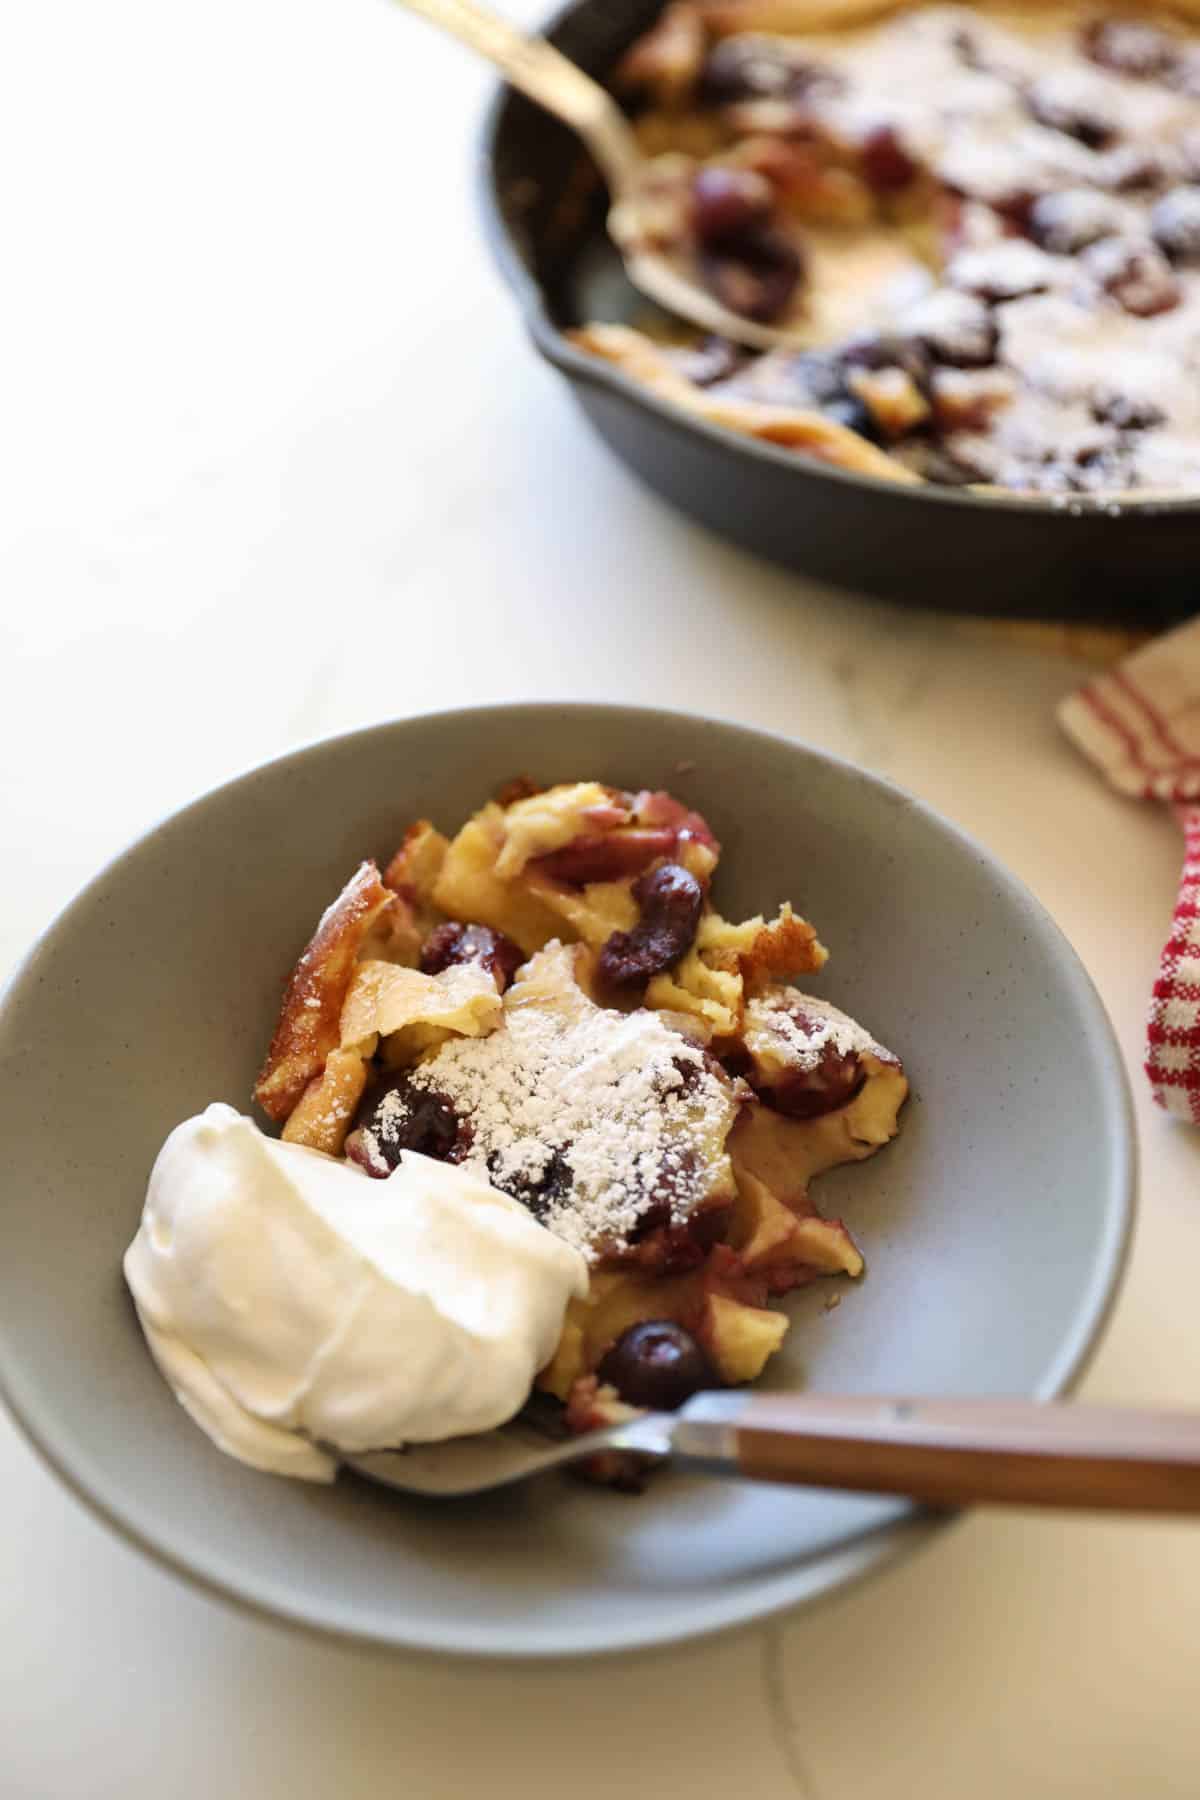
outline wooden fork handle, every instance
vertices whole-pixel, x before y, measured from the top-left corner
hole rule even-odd
[[[1200,1413],[1178,1413],[1007,1400],[890,1399],[766,1394],[697,1395],[680,1413],[673,1442],[680,1460],[760,1480],[902,1495],[939,1507],[993,1504],[1200,1514]]]

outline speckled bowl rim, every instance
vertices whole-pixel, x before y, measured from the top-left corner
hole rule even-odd
[[[816,746],[721,715],[611,703],[539,700],[505,702],[409,713],[348,732],[321,736],[221,781],[181,807],[161,814],[101,867],[35,940],[0,989],[0,1025],[13,1001],[102,886],[154,835],[218,801],[230,789],[322,756],[330,747],[368,741],[408,724],[429,720],[453,721],[467,731],[475,721],[513,711],[548,713],[565,722],[583,712],[674,719],[699,727],[726,727],[806,754],[899,801],[986,866],[993,878],[1038,919],[1058,948],[1064,979],[1072,990],[1096,1050],[1109,1125],[1110,1181],[1104,1228],[1091,1275],[1061,1349],[1032,1391],[1032,1398],[1046,1402],[1074,1391],[1111,1315],[1129,1253],[1136,1208],[1137,1152],[1130,1084],[1110,1022],[1093,982],[1061,930],[1035,896],[979,840],[895,783]],[[582,1638],[549,1651],[471,1640],[461,1629],[443,1640],[434,1632],[382,1635],[281,1597],[268,1583],[230,1579],[209,1559],[174,1544],[169,1520],[154,1531],[138,1523],[117,1481],[89,1481],[69,1443],[61,1442],[20,1398],[19,1347],[8,1342],[0,1319],[0,1399],[31,1447],[77,1499],[119,1536],[194,1587],[266,1622],[298,1627],[316,1635],[413,1654],[441,1653],[471,1660],[536,1665],[676,1647],[773,1617],[857,1583],[928,1542],[962,1514],[915,1509],[845,1540],[830,1552],[807,1558],[778,1578],[769,1597],[747,1601],[736,1593],[714,1594],[704,1625],[672,1624],[668,1615],[600,1645]]]

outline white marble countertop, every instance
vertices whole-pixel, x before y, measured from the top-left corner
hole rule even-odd
[[[980,835],[1047,903],[1097,979],[1134,1072],[1143,1144],[1143,1205],[1129,1279],[1085,1390],[1094,1397],[1182,1403],[1199,1396],[1200,1138],[1155,1115],[1137,1072],[1144,1004],[1174,892],[1180,845],[1166,816],[1112,798],[1053,730],[1052,706],[1083,665],[949,621],[828,595],[714,542],[645,495],[590,437],[557,379],[538,364],[478,242],[471,169],[483,77],[427,31],[376,0],[214,0],[204,9],[66,0],[14,14],[0,80],[6,262],[0,546],[3,821],[0,961],[7,965],[97,863],[157,815],[245,765],[310,737],[407,711],[488,698],[602,696],[693,706],[792,733],[883,770]],[[106,1535],[0,1421],[0,1788],[6,1800],[406,1795],[421,1800],[492,1796],[722,1793],[829,1800],[1195,1796],[1200,1775],[1196,1667],[1200,1534],[1188,1526],[973,1517],[907,1565],[808,1614],[679,1653],[546,1673],[408,1662],[284,1634],[199,1597]]]

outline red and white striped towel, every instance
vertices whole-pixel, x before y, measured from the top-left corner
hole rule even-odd
[[[1200,619],[1149,643],[1066,699],[1059,708],[1059,720],[1066,732],[1121,793],[1171,804],[1184,831],[1185,859],[1170,937],[1163,950],[1150,1008],[1145,1067],[1157,1102],[1173,1114],[1200,1125]]]

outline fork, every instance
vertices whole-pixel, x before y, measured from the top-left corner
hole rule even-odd
[[[521,1417],[499,1430],[443,1443],[340,1457],[344,1465],[375,1482],[412,1494],[449,1498],[481,1494],[608,1450],[631,1452],[704,1474],[902,1496],[936,1507],[990,1504],[1168,1513],[1200,1513],[1200,1414],[1004,1399],[879,1398],[720,1392],[698,1394],[675,1414],[649,1413],[552,1444],[533,1420]]]

